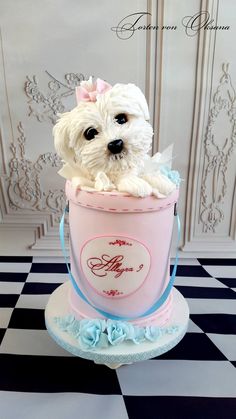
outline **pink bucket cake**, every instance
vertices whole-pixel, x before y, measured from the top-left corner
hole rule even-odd
[[[130,341],[136,344],[146,340],[155,341],[164,331],[172,312],[172,290],[177,262],[170,278],[170,252],[173,224],[176,213],[180,179],[177,171],[171,170],[172,151],[170,147],[161,154],[149,157],[148,152],[152,142],[153,131],[148,121],[149,115],[146,100],[139,88],[131,84],[125,85],[118,84],[113,87],[99,79],[94,85],[91,79],[77,88],[78,106],[70,112],[63,114],[54,129],[55,144],[57,152],[66,163],[59,173],[66,178],[66,196],[68,200],[71,268],[68,267],[71,284],[67,298],[70,309],[66,317],[56,319],[58,326],[74,336],[82,350],[91,350]],[[60,227],[60,235],[63,251],[65,255],[64,232],[64,214]],[[169,326],[168,333],[172,333]]]
[[[70,246],[71,270],[73,276],[83,293],[93,305],[104,311],[112,313],[113,315],[132,319],[135,324],[143,325],[149,324],[164,325],[171,313],[171,293],[161,308],[150,316],[137,318],[144,313],[160,298],[166,287],[170,278],[169,256],[174,216],[174,208],[178,198],[178,190],[174,191],[171,195],[164,199],[157,199],[152,196],[144,198],[138,198],[119,193],[82,191],[73,189],[69,180],[66,185],[66,193],[69,203]],[[72,311],[77,318],[105,318],[81,298],[73,287],[71,287],[69,298]]]

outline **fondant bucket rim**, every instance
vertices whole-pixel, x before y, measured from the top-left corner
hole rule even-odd
[[[179,189],[177,189],[171,193],[167,198],[157,198],[153,195],[143,198],[137,197],[127,194],[114,191],[110,192],[88,191],[77,188],[76,189],[72,187],[71,181],[66,181],[66,195],[69,201],[73,202],[73,204],[95,210],[117,213],[138,213],[158,211],[165,209],[177,203],[179,194]]]

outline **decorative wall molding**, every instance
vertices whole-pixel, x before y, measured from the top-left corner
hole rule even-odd
[[[183,254],[209,254],[234,256],[236,251],[235,235],[236,215],[233,211],[235,196],[235,181],[232,177],[229,182],[230,171],[232,176],[232,155],[235,144],[235,93],[229,73],[229,65],[223,64],[223,74],[218,85],[215,81],[215,74],[218,74],[221,54],[217,55],[217,40],[219,35],[217,31],[199,31],[197,59],[194,111],[187,192],[185,227],[184,235]],[[208,10],[212,19],[217,23],[219,19],[219,0],[210,3],[203,0],[201,6],[202,10]]]
[[[45,72],[49,78],[48,84],[48,91],[45,93],[39,86],[37,78],[34,74],[32,77],[27,76],[25,81],[24,90],[28,98],[29,110],[28,116],[32,116],[36,118],[39,122],[49,121],[54,125],[57,119],[57,114],[65,111],[65,106],[63,102],[64,99],[69,96],[74,95],[75,87],[78,86],[81,81],[85,80],[85,76],[81,73],[65,73],[63,82],[57,79],[52,75],[47,71]]]
[[[61,168],[61,161],[56,153],[48,152],[40,155],[35,162],[33,162],[27,158],[25,149],[26,141],[25,133],[21,121],[18,126],[19,136],[16,141],[16,144],[12,142],[10,146],[12,157],[9,162],[10,173],[6,180],[9,205],[12,210],[50,211],[54,213],[54,218],[58,220],[58,218],[62,212],[65,205],[65,195],[63,190],[59,189],[45,191],[42,186],[41,175],[46,165],[57,168]]]
[[[227,183],[229,180],[227,176],[228,166],[236,144],[236,95],[231,80],[229,72],[229,64],[223,64],[222,68],[223,72],[220,82],[213,96],[213,105],[209,113],[209,119],[206,129],[206,133],[204,141],[204,167],[201,188],[201,198],[199,212],[200,219],[203,226],[203,232],[211,232],[215,233],[217,226],[224,220],[224,210],[225,198],[227,198]],[[215,129],[215,125],[219,119],[221,124],[225,127],[225,131],[224,136]],[[229,123],[231,133],[226,131]]]
[[[2,69],[1,73],[0,84],[2,95],[2,102],[1,111],[4,115],[4,131],[2,120],[0,127],[0,146],[2,162],[2,170],[0,178],[0,231],[7,237],[13,230],[16,241],[12,244],[15,250],[19,236],[23,243],[26,237],[34,237],[32,241],[26,242],[23,254],[29,254],[33,249],[36,253],[61,255],[58,231],[58,223],[65,204],[65,198],[64,189],[50,187],[44,177],[45,170],[55,168],[55,172],[61,167],[61,162],[56,153],[46,152],[39,155],[33,161],[27,156],[30,144],[33,148],[33,139],[26,139],[23,123],[19,122],[17,127],[18,135],[15,140],[14,127],[9,99],[9,90],[7,82],[7,73],[5,61],[5,51],[3,44],[2,32],[0,30],[0,64]],[[66,73],[64,77],[65,81],[58,80],[48,72],[45,73],[49,76],[48,91],[44,93],[38,83],[36,77],[28,78],[23,86],[23,90],[29,99],[29,113],[39,121],[54,123],[56,119],[56,113],[66,111],[65,102],[67,97],[74,94],[74,87],[84,78],[84,74]],[[68,239],[68,229],[66,225],[65,232]],[[27,231],[32,232],[29,236]],[[17,250],[13,251],[17,254]]]
[[[55,252],[54,254],[60,251],[60,247],[58,231],[58,224],[66,202],[64,189],[48,189],[43,186],[42,178],[44,170],[49,167],[57,169],[61,167],[61,161],[56,153],[49,152],[40,154],[35,161],[31,161],[27,156],[26,147],[27,141],[22,123],[20,121],[17,128],[19,135],[15,142],[10,143],[10,148],[12,156],[8,164],[9,170],[9,174],[1,178],[0,187],[0,191],[2,195],[2,219],[0,226],[1,232],[14,230],[16,234],[16,238],[22,235],[22,230],[34,230],[34,240],[28,244],[28,248],[34,250]],[[68,229],[66,226],[66,235],[68,241]]]

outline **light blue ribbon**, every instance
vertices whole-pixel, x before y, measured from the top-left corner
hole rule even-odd
[[[82,299],[94,309],[102,315],[113,320],[133,320],[151,315],[153,313],[161,307],[167,299],[170,293],[173,286],[176,274],[178,263],[179,256],[178,253],[178,248],[180,240],[180,236],[181,228],[180,219],[177,213],[175,217],[177,221],[178,236],[177,241],[177,248],[176,252],[175,261],[171,277],[167,286],[160,298],[146,311],[142,314],[134,318],[129,318],[121,316],[115,315],[100,309],[92,304],[86,297],[79,287],[73,276],[69,266],[68,258],[65,245],[64,232],[64,222],[66,213],[70,211],[68,205],[67,205],[62,216],[59,229],[61,245],[63,254],[68,271],[69,277],[76,292]]]

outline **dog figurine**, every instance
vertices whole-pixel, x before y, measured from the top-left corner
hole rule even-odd
[[[167,176],[159,170],[164,158],[158,153],[151,158],[148,154],[152,145],[153,130],[149,122],[149,114],[147,102],[141,90],[133,84],[116,84],[112,86],[100,79],[93,83],[91,76],[88,81],[83,81],[76,89],[78,106],[68,112],[62,114],[53,129],[56,151],[65,163],[59,174],[72,181],[72,185],[76,188],[91,190],[106,191],[116,190],[138,197],[145,197],[152,194],[159,198],[166,197],[176,188],[176,184]],[[166,165],[170,165],[170,150],[167,150]]]

